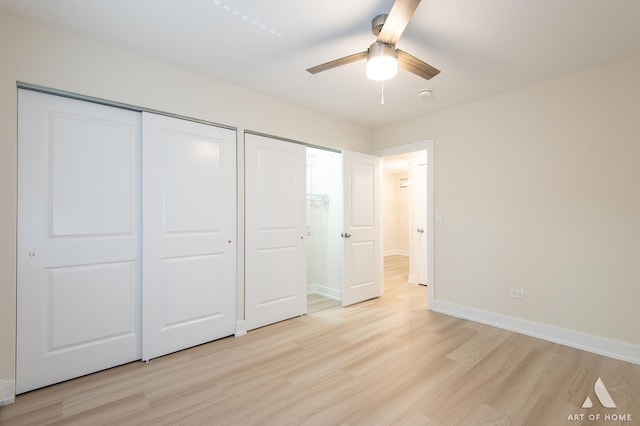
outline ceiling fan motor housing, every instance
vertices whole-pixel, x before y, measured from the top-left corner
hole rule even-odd
[[[373,18],[372,23],[372,33],[377,37],[380,33],[385,22],[388,16],[388,14],[380,14]]]
[[[368,59],[372,59],[374,57],[383,56],[392,58],[397,59],[397,54],[395,46],[383,42],[375,41],[370,46],[368,50]]]

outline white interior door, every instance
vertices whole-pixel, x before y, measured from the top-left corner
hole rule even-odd
[[[149,113],[143,113],[142,155],[143,159],[143,324],[142,359],[145,360],[233,334],[235,330],[236,312],[236,131]]]
[[[425,285],[427,284],[427,268],[428,264],[427,251],[427,233],[430,231],[427,226],[427,150],[412,153],[411,160],[411,176],[410,180],[411,196],[411,233],[410,274],[412,282]]]
[[[384,290],[383,275],[382,232],[382,207],[381,192],[382,174],[381,159],[375,156],[347,151],[343,151],[344,207],[344,274],[342,298],[343,306],[354,304],[362,301],[381,296]]]
[[[19,393],[107,368],[140,358],[139,333],[139,251],[138,247],[139,193],[139,113],[20,89],[18,115],[18,234],[17,257],[17,357],[16,388]]]
[[[245,310],[247,331],[253,329],[306,313],[306,245],[304,239],[306,228],[305,192],[306,188],[306,146],[251,134],[245,134],[245,207],[246,211],[245,297]]]

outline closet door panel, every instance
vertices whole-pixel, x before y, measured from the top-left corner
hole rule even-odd
[[[228,183],[223,175],[224,170],[221,157],[223,146],[218,139],[204,140],[189,134],[174,133],[166,132],[165,137],[165,172],[163,176],[166,180],[164,193],[165,199],[164,206],[166,210],[165,233],[206,232],[219,233],[224,231],[224,210],[218,208],[219,198],[223,193],[223,185]]]
[[[139,338],[139,259],[138,255],[139,173],[139,113],[20,89],[19,93],[18,154],[17,343],[16,389],[20,393],[141,358]]]
[[[306,181],[306,148],[301,145],[246,133],[245,141],[246,255],[245,262],[246,268],[245,281],[246,321],[247,329],[253,329],[306,313],[306,245],[304,239],[306,231],[306,208],[305,203]]]
[[[143,326],[142,359],[146,360],[233,334],[236,322],[236,137],[235,131],[159,115],[143,113]]]

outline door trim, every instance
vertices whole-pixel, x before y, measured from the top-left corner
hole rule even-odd
[[[113,101],[105,99],[47,87],[29,83],[18,81],[16,83],[18,89],[33,91],[86,102],[137,112],[145,112],[203,124],[232,130],[237,132],[239,128],[220,123],[172,113],[138,106],[130,104]]]
[[[427,306],[429,310],[433,310],[436,300],[435,264],[434,245],[436,229],[434,219],[434,177],[435,157],[434,140],[431,139],[375,151],[372,153],[381,157],[386,157],[413,152],[427,149],[427,224],[429,231],[427,234],[427,272],[428,286],[427,291],[428,295],[427,300]]]
[[[247,134],[257,136],[283,141],[305,146],[305,147],[318,149],[337,153],[341,154],[342,152],[341,150],[323,146],[317,145],[312,144],[296,140],[260,132],[244,129],[245,136]]]

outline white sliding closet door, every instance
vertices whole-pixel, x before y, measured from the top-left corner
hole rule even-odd
[[[344,240],[344,275],[342,299],[343,307],[369,299],[381,296],[384,290],[383,277],[382,234],[381,159],[375,156],[347,151],[343,151],[344,203],[344,232],[342,236]]]
[[[18,234],[17,257],[17,392],[21,393],[140,358],[139,327],[139,251],[138,247],[139,197],[139,113],[20,89],[18,99]]]
[[[233,334],[235,330],[236,316],[236,131],[153,114],[143,113],[143,326],[142,359],[145,360]]]
[[[306,245],[304,239],[306,228],[306,146],[251,134],[245,134],[246,255],[245,259],[246,271],[245,275],[246,327],[250,330],[306,313]]]

